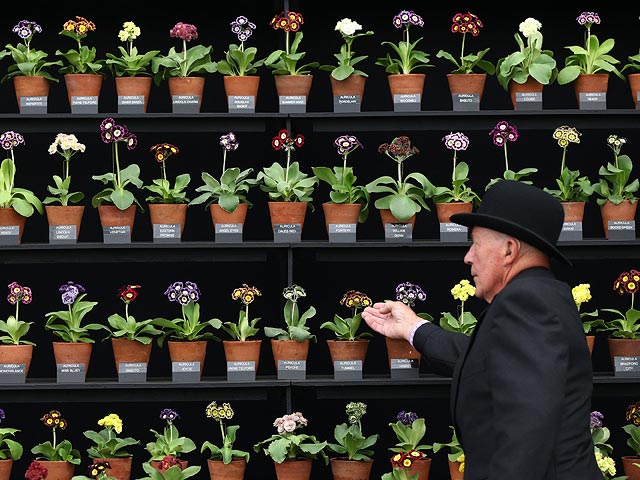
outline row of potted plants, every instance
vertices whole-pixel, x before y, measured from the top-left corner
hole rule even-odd
[[[139,297],[140,285],[127,285],[118,289],[118,296],[124,305],[124,315],[117,313],[108,316],[106,324],[87,320],[99,302],[88,300],[85,287],[70,280],[58,288],[65,310],[47,312],[44,327],[62,341],[53,343],[57,361],[65,343],[88,349],[84,362],[88,365],[96,331],[107,332],[103,340],[112,340],[117,372],[120,362],[144,361],[148,363],[153,340],[160,348],[168,341],[172,361],[199,360],[201,374],[208,340],[220,341],[216,331],[223,330],[230,338],[223,343],[227,361],[253,361],[258,371],[261,343],[259,322],[262,318],[250,316],[249,306],[262,294],[258,288],[245,284],[233,290],[231,298],[242,304],[237,321],[223,321],[218,318],[202,319],[200,313],[200,290],[195,282],[172,282],[164,292],[167,299],[180,305],[180,315],[171,319],[160,317],[139,320],[129,312],[129,305]],[[625,311],[612,308],[601,308],[587,313],[580,308],[592,299],[590,284],[582,283],[572,289],[573,297],[582,320],[585,334],[591,336],[591,350],[594,332],[604,332],[613,339],[626,341],[622,354],[610,344],[612,363],[615,356],[637,354],[640,342],[627,342],[640,339],[640,312],[634,306],[635,293],[640,289],[640,272],[633,269],[620,273],[613,283],[613,290],[620,295],[630,294],[630,307]],[[293,284],[283,289],[283,326],[266,326],[262,329],[265,336],[272,339],[273,360],[306,360],[310,342],[318,342],[310,321],[317,313],[314,305],[302,310],[298,302],[308,295],[303,287]],[[361,311],[373,303],[369,296],[357,290],[348,290],[338,303],[349,310],[350,316],[335,314],[332,319],[320,323],[318,328],[332,332],[334,339],[327,341],[332,360],[360,360],[364,366],[371,331],[363,330]],[[34,342],[27,338],[34,321],[20,320],[20,306],[33,303],[32,289],[13,281],[9,286],[8,302],[15,307],[15,312],[0,322],[0,364],[25,364],[25,378],[28,373]],[[465,278],[451,288],[452,298],[459,302],[454,313],[441,312],[438,322],[443,329],[471,335],[477,323],[476,317],[464,305],[475,293],[475,287]],[[395,298],[414,308],[417,302],[426,300],[426,292],[417,284],[404,282],[396,286]],[[392,358],[420,358],[404,340],[405,354],[394,357],[392,340],[386,338],[390,365]],[[128,358],[120,356],[121,343],[136,345],[141,351]],[[182,358],[176,352],[180,343],[191,351]],[[434,316],[423,312],[418,315],[430,321],[436,321]],[[27,347],[15,358],[16,349],[11,347]],[[286,351],[282,345],[293,348]]]
[[[369,478],[375,453],[373,448],[379,439],[379,434],[367,435],[363,434],[362,421],[368,406],[361,402],[349,402],[345,408],[347,421],[336,425],[333,431],[335,441],[321,441],[316,436],[302,432],[309,423],[301,412],[292,412],[276,419],[273,424],[277,433],[253,444],[254,453],[263,453],[274,461],[277,479],[286,480],[287,470],[294,469],[298,471],[296,478],[309,478],[313,459],[322,459],[327,466],[330,460],[333,476],[345,475],[345,468],[360,470],[357,478]],[[123,421],[117,414],[112,413],[97,421],[102,430],[88,430],[82,433],[91,443],[85,451],[90,462],[87,474],[72,477],[77,480],[88,478],[126,480],[130,479],[133,457],[132,449],[142,444],[134,437],[122,437]],[[191,438],[180,434],[176,425],[180,417],[177,411],[168,408],[161,410],[160,419],[166,423],[162,431],[150,429],[155,438],[144,446],[149,459],[141,466],[152,479],[184,479],[199,474],[202,466],[190,464],[186,457],[199,448]],[[422,443],[426,430],[426,421],[413,412],[400,411],[395,422],[389,423],[398,440],[394,447],[389,447],[391,467],[406,470],[410,477],[415,472],[421,480],[428,478],[431,459],[426,452],[432,450],[436,452],[445,447],[460,453],[455,460],[456,469],[463,470],[463,455],[454,434],[452,442],[429,445]],[[242,480],[252,454],[235,446],[240,426],[229,424],[235,414],[231,404],[212,401],[205,409],[206,416],[218,424],[220,431],[220,442],[205,440],[200,447],[200,453],[207,455],[207,465],[212,478],[220,476],[234,480]],[[83,462],[82,453],[67,439],[60,439],[60,433],[69,426],[60,411],[53,410],[41,417],[44,425],[52,429],[53,440],[35,445],[31,450],[35,457],[28,468],[26,479],[43,479],[48,476],[44,473],[57,467],[52,462],[61,463],[68,473],[55,478],[71,479],[76,467]],[[8,427],[0,429],[0,462],[9,462],[9,472],[12,462],[21,458],[25,451],[19,440],[20,429]],[[6,418],[5,412],[0,408],[0,422]]]
[[[292,135],[284,128],[271,141],[274,150],[285,154],[285,165],[275,161],[252,177],[254,168],[227,167],[227,153],[237,150],[239,142],[233,131],[221,136],[220,143],[223,153],[220,177],[205,171],[201,173],[202,184],[195,189],[197,197],[190,199],[188,189],[191,179],[190,173],[178,174],[173,180],[167,173],[167,161],[180,152],[179,147],[169,143],[154,144],[149,150],[160,167],[161,177],[145,185],[140,177],[140,167],[134,163],[125,166],[118,147],[122,142],[129,151],[138,146],[138,138],[128,128],[109,117],[100,124],[102,142],[111,145],[112,171],[91,177],[105,186],[91,198],[91,205],[98,209],[103,225],[116,225],[105,220],[108,207],[120,213],[120,221],[133,227],[136,211],[145,211],[135,194],[145,189],[150,193],[146,198],[153,224],[176,223],[183,231],[188,205],[204,205],[210,212],[214,223],[244,223],[247,210],[253,205],[246,196],[255,186],[267,194],[272,223],[303,223],[307,209],[314,210],[313,193],[321,182],[330,187],[329,200],[322,204],[327,226],[332,223],[362,223],[367,220],[371,201],[379,211],[390,213],[390,222],[414,223],[417,212],[430,210],[427,200],[431,199],[438,210],[448,203],[469,212],[481,202],[481,195],[469,186],[469,165],[457,157],[469,147],[470,139],[460,131],[443,136],[444,146],[453,153],[450,185],[436,186],[421,171],[406,172],[405,161],[420,152],[408,136],[402,135],[378,146],[378,153],[388,157],[396,163],[396,176],[383,175],[365,184],[359,184],[353,168],[347,164],[349,155],[363,146],[355,135],[339,135],[333,143],[343,164],[332,167],[312,166],[307,174],[297,161],[292,161],[292,153],[303,146],[305,138],[302,134]],[[0,144],[8,155],[0,167],[0,210],[15,212],[5,224],[22,226],[34,212],[45,213],[52,225],[76,224],[76,239],[85,207],[81,205],[85,194],[71,189],[70,163],[73,156],[86,150],[74,134],[59,133],[49,148],[49,154],[59,154],[63,157],[62,174],[53,176],[48,195],[42,202],[33,191],[15,185],[17,163],[14,150],[26,142],[18,132],[8,131],[0,135]],[[613,134],[606,137],[606,145],[613,151],[613,160],[599,169],[600,181],[593,182],[579,171],[569,168],[566,158],[568,145],[580,143],[581,134],[575,127],[559,126],[551,135],[562,150],[560,171],[554,187],[543,187],[546,191],[565,204],[578,202],[583,207],[594,193],[602,212],[605,235],[611,207],[627,207],[626,216],[612,216],[614,220],[635,218],[639,180],[631,177],[633,165],[629,156],[621,153],[627,138]],[[513,180],[533,183],[529,176],[539,171],[532,166],[515,170],[510,166],[507,149],[509,143],[520,139],[517,127],[501,120],[489,133],[494,144],[504,152],[504,172],[502,177],[491,179],[485,188],[500,180]],[[296,204],[298,217],[294,219],[289,211],[281,221],[274,218],[276,205],[284,203],[289,210]],[[345,218],[343,208],[339,220],[331,220],[331,211],[338,206],[349,208],[351,215]],[[75,218],[51,219],[64,206],[63,213],[73,212]],[[439,222],[448,222],[450,213],[438,213]],[[574,218],[566,221],[583,221]]]
[[[362,402],[349,402],[344,409],[348,420],[335,426],[333,432],[335,441],[320,440],[314,435],[301,432],[310,423],[301,412],[296,411],[278,418],[272,423],[277,432],[253,445],[254,453],[262,453],[273,460],[278,480],[310,478],[313,460],[320,459],[327,465],[331,462],[331,472],[335,478],[369,479],[375,454],[374,446],[380,438],[379,434],[366,435],[361,425],[368,406]],[[97,422],[102,430],[86,430],[83,435],[92,442],[86,451],[90,463],[87,474],[73,476],[76,466],[82,464],[82,454],[68,439],[61,440],[58,435],[69,426],[60,411],[52,410],[40,418],[44,425],[52,430],[52,439],[30,448],[35,457],[29,466],[25,478],[37,480],[47,478],[50,469],[65,468],[56,478],[82,480],[90,478],[101,479],[130,480],[133,459],[132,448],[142,443],[134,437],[121,437],[124,421],[113,412]],[[426,420],[413,411],[399,411],[395,422],[389,423],[398,442],[390,449],[390,472],[383,474],[383,480],[428,480],[432,458],[427,452],[446,450],[452,480],[463,480],[465,457],[453,426],[450,441],[430,444],[423,443],[426,432]],[[187,436],[181,436],[175,423],[181,417],[175,410],[164,408],[159,417],[166,423],[162,431],[150,429],[155,438],[144,446],[149,458],[142,466],[149,479],[187,479],[199,473],[203,467],[188,463],[184,456],[197,450],[195,442]],[[236,444],[239,425],[230,425],[235,413],[230,404],[213,401],[205,409],[205,414],[220,426],[220,442],[204,440],[199,452],[207,455],[207,466],[212,478],[219,476],[234,480],[243,480],[251,456],[250,452],[239,449]],[[591,411],[590,423],[595,455],[604,478],[613,479],[617,470],[610,441],[611,431],[604,425],[602,412]],[[634,454],[621,457],[625,475],[632,474],[640,454],[640,403],[627,406],[623,430],[628,435],[627,444]],[[8,464],[3,480],[8,480],[13,462],[20,459],[24,453],[23,444],[17,440],[21,431],[14,427],[2,427],[0,431],[0,463]],[[5,411],[0,409],[0,423],[6,419]],[[295,470],[295,477],[289,476]]]

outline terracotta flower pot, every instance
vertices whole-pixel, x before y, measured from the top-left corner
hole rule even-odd
[[[254,361],[256,373],[258,370],[262,341],[260,338],[255,340],[247,340],[243,341],[235,340],[227,340],[223,341],[223,345],[226,362],[245,361]]]
[[[85,207],[80,205],[71,205],[67,206],[57,205],[45,205],[45,210],[49,227],[50,226],[61,226],[74,225],[76,232],[76,241],[79,237],[80,229]]]
[[[640,90],[640,73],[634,73],[627,76],[634,105],[634,108],[638,109],[638,93]]]
[[[451,215],[459,213],[471,213],[473,208],[472,202],[437,202],[435,204],[437,216],[440,223],[447,223],[451,222]]]
[[[50,81],[46,78],[42,76],[24,76],[21,75],[13,77],[13,81],[16,98],[19,111],[22,111],[21,104],[21,97],[48,97],[50,89]]]
[[[519,93],[542,92],[544,85],[536,80],[531,76],[522,84],[512,81],[509,82],[509,90],[511,98],[512,103],[514,110],[517,110],[516,99],[516,94]]]
[[[325,225],[327,233],[329,232],[329,224],[358,224],[358,220],[362,206],[361,204],[338,204],[331,202],[325,202],[322,204],[325,220]]]
[[[228,212],[217,204],[210,204],[209,209],[213,224],[243,224],[244,226],[249,205],[246,203],[240,203],[233,212]]]
[[[277,480],[309,480],[311,475],[312,465],[312,459],[300,459],[298,460],[286,460],[281,463],[274,462]]]
[[[420,363],[421,355],[408,341],[401,339],[394,339],[385,337],[388,358],[389,368],[391,368],[391,359],[414,359],[418,361],[418,366]]]
[[[114,479],[119,480],[130,480],[131,474],[133,456],[128,456],[127,457],[111,458],[100,458],[92,459],[92,461],[100,460],[104,460],[109,462],[111,468],[107,470],[107,476]]]
[[[600,209],[605,237],[608,239],[608,222],[618,220],[634,220],[638,204],[637,200],[632,203],[628,200],[623,200],[620,204],[616,205],[609,201],[599,207]]]
[[[609,73],[597,73],[595,74],[580,74],[573,83],[574,91],[578,105],[580,105],[580,93],[587,92],[585,93],[598,92],[607,92],[608,88]]]
[[[230,460],[231,462],[227,464],[220,460],[214,460],[208,459],[207,462],[210,476],[210,480],[243,480],[246,468],[246,460],[243,458]]]
[[[152,85],[152,77],[148,76],[137,76],[131,77],[121,76],[115,78],[116,92],[118,97],[131,96],[144,96],[143,105],[143,112],[147,112],[148,102]]]
[[[272,228],[275,228],[275,224],[300,224],[302,229],[304,225],[306,214],[308,207],[308,202],[287,202],[269,201],[268,204]]]
[[[27,377],[32,359],[33,353],[33,345],[23,344],[18,345],[0,345],[0,364],[25,364],[25,378]]]
[[[16,212],[13,208],[9,207],[0,207],[0,226],[18,226],[19,230],[18,243],[21,243],[24,231],[24,227],[26,222],[27,217],[25,217]]]
[[[449,460],[448,459],[448,463],[450,475],[450,479],[453,480],[463,480],[464,476],[463,472],[460,471],[461,462],[456,462]]]
[[[37,460],[45,469],[46,467],[48,473],[46,477],[47,480],[69,480],[74,476],[75,467],[72,463],[65,461],[55,461]]]
[[[276,369],[278,368],[278,362],[281,360],[305,360],[308,358],[309,344],[309,340],[307,340],[300,342],[293,340],[285,340],[271,339],[271,344],[274,361]]]
[[[197,340],[195,341],[169,341],[167,342],[169,350],[170,358],[172,362],[193,362],[198,361],[200,366],[200,375],[202,375],[203,368],[206,354],[207,342],[206,340]]]
[[[590,355],[592,355],[594,345],[595,341],[595,335],[586,335],[586,339],[589,350]]]
[[[423,458],[414,460],[410,468],[406,469],[407,471],[407,476],[410,477],[417,474],[417,480],[428,480],[429,476],[432,458]]]
[[[135,204],[122,211],[117,207],[113,205],[100,205],[97,207],[101,224],[103,227],[114,226],[129,226],[130,230],[132,230],[134,225],[136,210],[136,206]]]
[[[640,468],[634,465],[634,463],[640,463],[640,456],[622,456],[621,459],[622,461],[624,474],[627,476],[627,480],[640,480]]]
[[[564,222],[583,222],[584,212],[586,202],[561,202],[564,212]]]
[[[344,458],[331,458],[330,461],[332,475],[334,480],[369,480],[373,464],[373,460],[364,461],[366,460],[351,460]]]
[[[407,220],[400,220],[393,216],[389,209],[379,209],[380,216],[383,224],[394,223],[410,223],[412,232],[415,226],[416,216],[415,214]]]
[[[423,94],[426,74],[392,74],[387,76],[392,102],[395,94]]]
[[[11,459],[4,459],[0,460],[0,480],[10,480],[14,461]]]
[[[632,339],[616,338],[608,337],[608,344],[610,355],[611,365],[614,366],[614,357],[621,356],[640,356],[640,339]]]
[[[89,368],[91,356],[93,348],[93,344],[84,342],[52,342],[55,360],[56,364],[66,364],[77,363],[85,365],[85,378]]]
[[[116,372],[119,372],[119,363],[149,363],[153,343],[144,344],[136,340],[125,338],[119,338],[111,337],[111,343],[114,357]]]
[[[306,75],[274,75],[275,86],[278,96],[303,96],[308,99],[313,79],[313,75],[310,74]]]
[[[205,81],[205,77],[192,76],[190,77],[170,77],[168,80],[169,95],[173,98],[173,96],[190,95],[198,96],[198,110],[200,110],[202,104]]]
[[[365,361],[369,343],[369,339],[347,340],[328,339],[326,342],[328,346],[331,358],[332,364],[337,361],[346,360],[361,360],[363,367]]]
[[[223,80],[225,91],[227,98],[230,96],[254,96],[254,103],[257,105],[260,80],[260,76],[256,75],[235,76],[229,75],[225,75]]]
[[[180,225],[180,233],[182,235],[186,221],[187,208],[188,204],[169,204],[153,203],[148,205],[151,223],[152,226],[156,224],[163,224]]]
[[[471,73],[469,74],[447,74],[447,79],[451,95],[452,94],[479,94],[480,102],[482,99],[486,81],[487,74],[482,73],[480,74]]]
[[[362,104],[365,86],[367,77],[353,74],[342,80],[337,80],[330,76],[329,77],[333,96],[346,95],[359,95]]]
[[[64,77],[67,93],[69,105],[72,105],[72,97],[77,96],[92,96],[99,97],[101,90],[103,80],[103,76],[99,74],[90,74],[86,73],[84,74],[65,74]]]

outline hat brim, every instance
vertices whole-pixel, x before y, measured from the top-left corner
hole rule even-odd
[[[560,260],[572,267],[572,262],[558,250],[558,248],[534,232],[510,221],[495,216],[479,213],[459,213],[451,216],[451,221],[467,227],[471,227],[478,226],[498,231],[514,237],[527,243],[537,248],[550,256]]]

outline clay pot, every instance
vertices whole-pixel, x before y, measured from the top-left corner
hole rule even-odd
[[[25,217],[16,212],[13,208],[9,207],[0,207],[0,225],[5,226],[19,226],[19,232],[18,243],[21,243],[24,231],[24,227],[26,222],[27,217]]]
[[[4,459],[0,460],[0,480],[10,480],[11,476],[11,472],[13,467],[13,463],[14,463],[13,459]]]
[[[201,108],[205,83],[205,77],[192,76],[194,77],[170,77],[168,80],[169,93],[171,97],[176,96],[185,96],[189,95],[198,96],[198,110]]]
[[[230,460],[231,462],[227,464],[220,460],[214,460],[208,459],[207,462],[210,476],[210,480],[243,480],[246,468],[246,460],[243,458]]]
[[[293,340],[285,340],[271,339],[271,345],[276,369],[277,369],[279,360],[305,360],[308,358],[309,340],[305,340],[301,342]]]
[[[451,95],[452,94],[479,94],[480,101],[482,100],[487,74],[479,74],[472,73],[468,74],[447,74],[447,79]]]
[[[281,463],[274,462],[277,480],[309,480],[311,475],[312,463],[312,459],[301,459],[299,460],[286,460]]]
[[[254,104],[257,104],[260,80],[260,76],[256,75],[235,76],[229,75],[224,75],[224,86],[227,100],[229,96],[254,96]]]
[[[256,373],[258,370],[262,340],[258,339],[256,340],[247,340],[243,341],[235,340],[227,340],[223,341],[223,345],[225,356],[227,362],[242,361],[254,361],[255,369]]]
[[[631,93],[634,105],[634,108],[638,109],[638,92],[640,89],[640,73],[632,73],[634,74],[629,74],[627,78],[629,83]]]
[[[18,345],[0,345],[0,364],[25,364],[25,378],[27,377],[32,359],[33,353],[33,345],[25,344]]]
[[[621,459],[622,461],[624,474],[627,476],[627,480],[640,480],[640,468],[634,465],[634,463],[640,463],[640,456],[622,456]]]
[[[325,220],[325,225],[327,233],[329,232],[329,224],[357,224],[362,206],[361,204],[338,204],[331,202],[325,202],[322,204]]]
[[[394,339],[385,337],[388,358],[389,368],[391,368],[391,359],[416,359],[419,366],[421,358],[421,354],[406,340],[400,339]]]
[[[308,207],[308,202],[287,202],[269,201],[268,206],[271,220],[272,230],[276,224],[300,224],[302,231]]]
[[[85,365],[85,378],[89,368],[93,345],[92,343],[80,342],[52,342],[55,360],[56,364],[64,364],[77,363]]]
[[[101,91],[103,76],[99,74],[91,74],[86,73],[82,74],[65,74],[64,78],[67,91],[69,105],[72,105],[72,97],[77,96],[94,96],[99,97]]]
[[[424,85],[426,77],[426,74],[392,74],[387,76],[392,102],[395,94],[418,94],[422,95],[424,89]]]
[[[520,93],[524,92],[528,93],[533,92],[542,92],[544,85],[536,80],[531,76],[522,84],[512,81],[509,82],[509,90],[511,98],[512,103],[514,110],[517,110],[516,99],[516,93]]]
[[[111,467],[107,471],[107,476],[116,480],[129,480],[131,475],[132,464],[133,456],[128,456],[127,457],[109,458],[100,458],[92,459],[92,461],[101,460],[108,461]]]
[[[78,239],[85,206],[73,205],[68,206],[56,205],[46,205],[45,210],[49,226],[58,226],[75,225],[76,233],[76,240]]]
[[[628,200],[623,200],[620,204],[616,205],[609,201],[599,207],[600,209],[605,237],[608,239],[608,222],[616,220],[634,220],[635,218],[638,202],[637,200],[632,203]]]
[[[149,363],[153,343],[144,344],[136,340],[125,338],[118,338],[112,337],[111,340],[112,348],[114,356],[116,372],[119,372],[119,363]]]
[[[564,212],[564,222],[583,222],[584,212],[586,202],[561,202]]]
[[[367,77],[353,74],[342,80],[337,80],[331,76],[329,77],[333,96],[348,95],[359,95],[362,104],[365,86]]]
[[[116,92],[118,96],[144,96],[143,111],[146,112],[152,84],[152,77],[148,76],[137,76],[131,77],[121,76],[115,78]]]
[[[347,360],[361,360],[363,367],[369,344],[369,339],[347,340],[333,340],[326,340],[330,353],[332,364],[336,361]]]
[[[50,81],[46,78],[42,76],[20,76],[22,75],[13,77],[13,81],[16,98],[19,111],[21,111],[21,97],[48,97],[50,88]]]
[[[580,93],[585,92],[589,93],[592,92],[607,92],[608,88],[609,73],[597,73],[595,74],[580,74],[573,83],[574,91],[578,105],[580,105]]]
[[[443,203],[439,202],[435,204],[437,216],[440,223],[450,223],[451,221],[450,217],[454,214],[461,213],[471,213],[473,208],[472,202],[445,202]]]
[[[129,226],[131,232],[134,225],[136,209],[136,205],[135,204],[122,211],[114,205],[100,205],[97,207],[101,224],[103,227],[114,226]]]
[[[45,469],[46,467],[48,473],[46,477],[47,480],[69,480],[73,477],[75,468],[74,464],[66,461],[55,461],[37,460]]]
[[[373,464],[373,460],[364,461],[366,460],[351,460],[344,458],[331,458],[330,461],[333,480],[368,480],[370,477],[371,471]]]
[[[415,214],[407,220],[400,220],[393,216],[389,209],[379,209],[380,215],[383,225],[389,223],[410,223],[412,231],[413,231],[415,224],[416,218]]]
[[[590,355],[592,355],[594,345],[595,341],[595,335],[586,335],[586,339],[589,350]]]
[[[616,338],[608,337],[608,344],[610,355],[611,365],[614,366],[614,357],[619,356],[621,357],[626,356],[640,356],[640,339],[634,339]]]
[[[209,209],[213,224],[240,224],[244,225],[249,205],[246,203],[240,203],[233,212],[228,212],[217,204],[210,204]]]
[[[308,100],[310,90],[312,85],[313,75],[309,74],[307,75],[274,75],[275,86],[278,96],[304,96]]]
[[[182,235],[186,221],[187,208],[188,204],[169,204],[153,203],[148,205],[150,216],[152,226],[156,224],[179,224],[181,235]]]
[[[206,354],[207,342],[206,340],[197,340],[195,341],[169,341],[167,342],[169,350],[170,358],[172,362],[193,362],[198,361],[200,366],[200,375],[202,375],[203,368]]]

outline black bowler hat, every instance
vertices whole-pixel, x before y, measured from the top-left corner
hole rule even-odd
[[[459,213],[451,216],[451,221],[469,227],[480,226],[501,232],[521,240],[535,247],[549,255],[572,265],[571,261],[557,249],[556,244],[562,229],[564,220],[564,211],[559,201],[549,194],[538,188],[518,181],[506,180],[500,180],[487,190],[477,210],[472,213]]]

